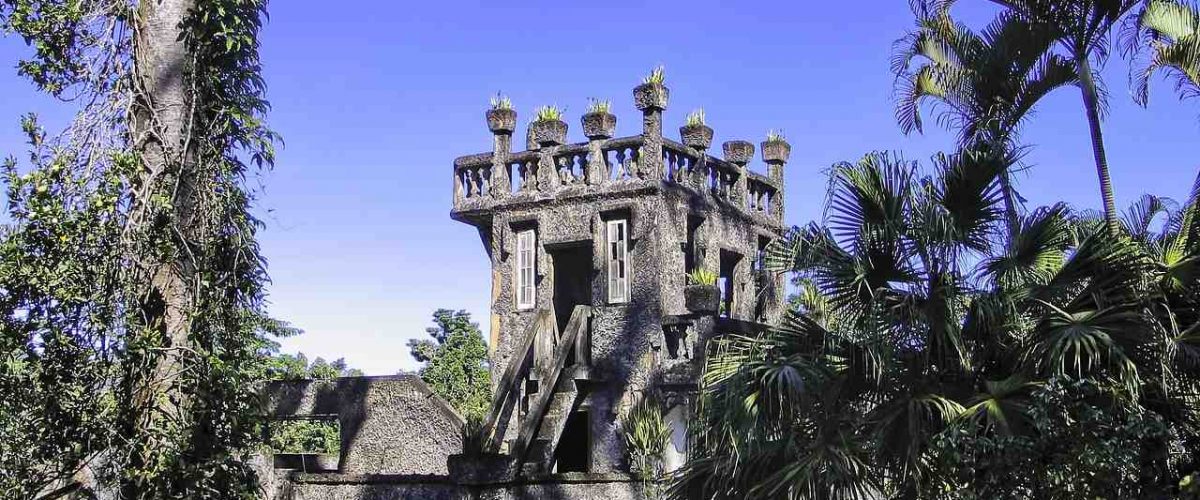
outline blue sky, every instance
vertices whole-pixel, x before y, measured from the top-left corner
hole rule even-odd
[[[894,122],[889,60],[893,41],[913,24],[907,1],[826,3],[808,2],[628,1],[578,2],[419,2],[370,0],[343,4],[306,0],[277,0],[270,4],[271,19],[264,32],[262,58],[273,109],[268,121],[286,139],[275,170],[262,176],[261,214],[268,224],[260,239],[271,268],[271,313],[307,331],[283,342],[285,350],[332,358],[342,357],[372,375],[414,368],[405,345],[409,338],[422,337],[434,308],[468,309],[486,330],[489,281],[486,255],[474,228],[449,220],[452,158],[491,148],[483,117],[489,96],[500,90],[512,97],[524,124],[539,104],[566,106],[573,140],[583,140],[577,120],[590,97],[612,99],[620,136],[641,130],[630,91],[653,65],[665,64],[672,99],[664,120],[671,135],[691,109],[703,107],[719,141],[734,139],[760,140],[768,129],[782,129],[794,147],[787,174],[787,222],[800,225],[820,216],[826,166],[874,150],[901,150],[912,160],[952,146],[950,135],[934,129],[921,136],[904,137]],[[1126,63],[1114,57],[1104,72],[1113,97],[1104,129],[1119,207],[1146,192],[1183,198],[1200,164],[1200,101],[1178,103],[1167,82],[1156,82],[1148,110],[1135,106],[1129,98]],[[1099,207],[1097,184],[1078,89],[1067,87],[1043,102],[1022,135],[1033,147],[1026,159],[1031,168],[1017,178],[1030,207],[1062,199],[1079,207]],[[51,125],[62,125],[70,109],[36,93],[11,67],[29,49],[12,37],[0,41],[0,116],[0,153],[21,153],[18,116],[31,110],[43,114]],[[955,13],[975,26],[990,18],[993,7],[983,0],[962,0]]]

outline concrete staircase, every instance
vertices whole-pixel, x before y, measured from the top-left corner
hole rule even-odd
[[[555,452],[568,420],[580,400],[579,393],[573,380],[564,380],[559,383],[537,430],[537,434],[530,443],[522,465],[522,472],[527,477],[552,472]]]

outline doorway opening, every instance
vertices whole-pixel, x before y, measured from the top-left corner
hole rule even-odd
[[[550,249],[553,269],[553,305],[559,333],[565,330],[576,305],[592,305],[592,271],[593,267],[591,241]]]
[[[587,472],[590,453],[590,434],[588,412],[584,411],[575,411],[569,416],[555,452],[555,472]]]

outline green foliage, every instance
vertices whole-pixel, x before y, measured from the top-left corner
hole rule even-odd
[[[1149,82],[1153,74],[1163,71],[1172,78],[1176,91],[1184,98],[1200,98],[1200,6],[1194,2],[1178,0],[1153,0],[1146,3],[1123,34],[1126,50],[1134,54],[1136,60],[1131,69],[1131,81],[1134,88],[1133,96],[1137,103],[1144,105],[1148,102]]]
[[[1200,387],[1200,273],[1200,181],[1181,210],[1166,201],[1144,200],[1131,209],[1119,238],[1061,205],[1041,208],[1021,217],[1013,233],[1003,224],[998,183],[1004,154],[988,150],[934,156],[931,175],[896,156],[879,153],[832,167],[827,220],[794,230],[768,249],[767,268],[794,272],[800,291],[780,325],[757,337],[720,336],[709,345],[689,460],[671,491],[678,497],[806,498],[920,497],[924,498],[1138,498],[1171,495],[1200,464],[1186,451],[1200,444],[1200,409],[1192,396]],[[1164,221],[1160,230],[1149,230],[1157,213]]]
[[[590,98],[587,110],[588,113],[611,113],[611,100],[603,100],[594,98]]]
[[[783,134],[781,130],[773,129],[768,131],[765,142],[785,142],[786,138]]]
[[[658,65],[652,69],[652,70],[647,76],[643,78],[643,84],[663,85],[665,81],[665,69],[663,65]]]
[[[645,481],[654,480],[660,477],[663,472],[662,465],[663,455],[669,442],[671,431],[664,418],[658,403],[652,397],[644,397],[632,407],[622,423],[624,435],[629,456],[631,472]]]
[[[694,126],[705,125],[705,112],[702,108],[698,108],[690,112],[686,117],[686,122],[685,122],[687,126]]]
[[[1023,412],[1028,428],[1025,432],[978,432],[969,417],[933,437],[929,448],[931,487],[922,497],[977,499],[1072,498],[1137,498],[1143,496],[1141,479],[1144,443],[1161,442],[1168,437],[1168,426],[1161,418],[1124,398],[1112,402],[1112,394],[1120,394],[1121,389],[1088,379],[1052,378],[1047,384],[1041,385],[1022,398]]]
[[[354,377],[363,376],[363,371],[348,367],[344,359],[340,358],[330,363],[319,357],[310,362],[302,352],[295,355],[283,354],[276,354],[268,359],[267,380],[333,379],[340,377]]]
[[[258,386],[266,372],[265,357],[278,347],[268,338],[295,332],[264,315],[265,268],[255,239],[260,223],[252,215],[247,177],[273,163],[276,137],[261,121],[268,108],[258,57],[258,35],[265,13],[264,0],[217,0],[202,2],[177,20],[183,36],[167,41],[185,45],[187,68],[169,68],[184,77],[188,103],[186,153],[161,164],[146,165],[147,152],[159,147],[155,121],[144,120],[149,89],[131,83],[156,78],[164,68],[145,64],[134,55],[145,46],[143,10],[131,2],[0,0],[0,29],[20,35],[35,52],[17,67],[42,90],[80,105],[76,119],[62,137],[45,137],[30,118],[24,122],[32,153],[27,164],[6,161],[4,173],[10,222],[0,233],[0,383],[6,396],[0,402],[0,497],[31,498],[50,487],[85,497],[95,485],[119,490],[123,498],[251,498],[257,495],[257,479],[247,460],[262,441]],[[185,345],[170,345],[167,329],[183,333]],[[170,279],[185,284],[169,293],[160,285]],[[167,307],[186,321],[167,324]],[[96,485],[74,479],[85,468]]]
[[[498,93],[490,98],[490,107],[494,110],[506,110],[513,109],[512,101],[509,97]]]
[[[435,326],[425,330],[433,340],[409,340],[410,354],[419,362],[424,362],[418,373],[434,392],[440,396],[468,420],[485,415],[490,408],[492,395],[487,346],[477,324],[471,322],[470,314],[464,311],[454,311],[440,308],[432,314]]]
[[[552,105],[547,105],[536,108],[535,113],[536,121],[558,121],[562,119],[563,114],[563,110],[556,106]]]
[[[688,280],[690,284],[711,286],[716,284],[718,277],[716,273],[707,269],[699,268],[692,271],[688,274]]]
[[[320,453],[331,454],[340,452],[340,428],[337,421],[332,419],[290,419],[273,421],[269,425],[270,432],[269,445],[272,451],[276,453]]]

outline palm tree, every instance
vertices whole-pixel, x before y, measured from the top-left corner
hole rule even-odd
[[[1159,70],[1165,70],[1174,77],[1176,90],[1184,98],[1200,96],[1200,8],[1194,3],[1177,0],[1151,0],[1139,13],[1124,31],[1123,36],[1127,52],[1137,53],[1142,62],[1131,69],[1131,80],[1133,84],[1135,101],[1144,106],[1147,102],[1150,77]]]
[[[938,122],[958,130],[958,145],[963,148],[975,147],[979,144],[997,142],[1014,151],[1019,149],[1015,141],[1017,130],[1041,99],[1055,89],[1077,83],[1076,70],[1070,61],[1050,51],[1055,42],[1051,31],[1008,12],[1002,12],[979,34],[949,16],[950,2],[926,0],[914,4],[917,27],[896,42],[892,65],[896,77],[896,118],[905,134],[923,131],[922,105],[927,102],[939,109]],[[1018,196],[1011,184],[1009,168],[1000,177],[1009,229],[1016,230]]]
[[[1028,23],[1048,28],[1075,67],[1090,131],[1093,153],[1100,185],[1106,225],[1111,234],[1115,235],[1119,230],[1119,218],[1115,204],[1115,197],[1106,157],[1101,126],[1102,114],[1106,105],[1103,86],[1096,66],[1101,66],[1108,56],[1111,30],[1142,0],[991,0],[1004,6]]]
[[[1062,205],[1039,208],[1019,218],[1017,232],[1005,231],[999,179],[1006,160],[993,151],[968,151],[934,157],[935,175],[921,176],[913,164],[879,152],[833,168],[826,222],[795,229],[769,250],[768,267],[801,276],[800,304],[778,326],[757,337],[723,336],[710,343],[689,460],[670,491],[677,498],[845,498],[942,496],[967,490],[983,497],[1003,493],[1047,498],[1065,491],[1077,496],[1127,497],[1168,488],[1196,467],[1173,449],[1193,449],[1200,434],[1197,383],[1200,378],[1200,219],[1199,188],[1179,215],[1168,215],[1162,231],[1136,231],[1144,238],[1110,237],[1102,224],[1089,231]],[[1061,396],[1087,389],[1073,407]],[[1082,415],[1097,425],[1060,425]],[[970,454],[976,467],[963,467],[959,454]],[[1171,426],[1171,436],[1153,430],[1163,421]],[[1144,241],[1172,250],[1152,254]],[[1147,218],[1134,216],[1127,225],[1136,228]],[[1104,441],[1111,431],[1125,440]],[[1078,411],[1060,419],[1055,411]]]

